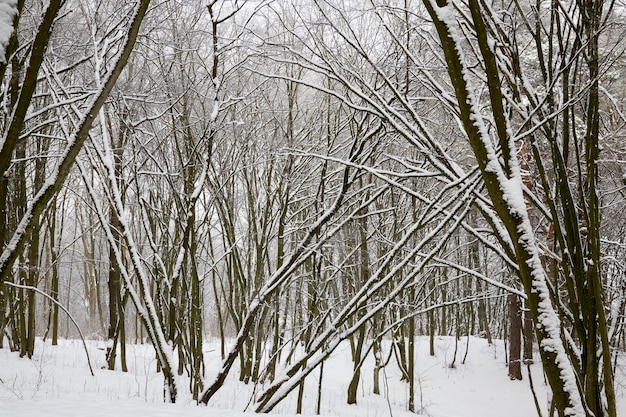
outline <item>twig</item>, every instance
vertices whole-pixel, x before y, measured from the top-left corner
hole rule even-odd
[[[534,387],[532,377],[530,364],[527,364],[528,375],[529,379],[530,388],[533,396],[535,406],[537,411],[538,417],[543,417],[541,410],[541,408]]]
[[[382,368],[383,372],[385,391],[385,393],[387,404],[389,411],[389,417],[393,417],[393,411],[391,403],[389,396],[389,388],[387,378],[386,368],[384,367]]]
[[[29,290],[33,291],[47,298],[54,303],[60,307],[68,316],[75,326],[78,331],[80,337],[82,341],[87,358],[88,365],[92,376],[95,376],[86,344],[86,343],[81,330],[79,326],[68,310],[60,303],[52,297],[44,292],[35,287],[13,283],[5,280],[4,284],[17,288]]]

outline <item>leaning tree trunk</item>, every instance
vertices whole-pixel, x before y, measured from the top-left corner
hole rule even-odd
[[[468,69],[462,53],[463,48],[459,43],[457,23],[452,7],[447,0],[423,1],[435,26],[448,67],[448,73],[454,89],[461,122],[479,166],[489,196],[497,213],[508,233],[513,246],[520,277],[527,295],[546,376],[553,393],[553,399],[560,416],[587,416],[582,397],[576,382],[575,372],[561,337],[561,321],[552,304],[545,271],[541,262],[536,238],[530,223],[524,199],[519,161],[515,153],[516,147],[509,133],[499,72],[495,54],[491,48],[481,6],[477,0],[469,0],[469,7],[480,53],[484,61],[485,73],[488,80],[489,97],[495,125],[495,139],[489,132],[479,108],[470,79],[464,75]],[[500,145],[498,149],[494,148],[494,140]]]

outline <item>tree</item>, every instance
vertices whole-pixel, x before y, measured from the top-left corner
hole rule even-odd
[[[491,200],[510,237],[521,281],[526,292],[545,371],[553,393],[553,400],[560,415],[616,415],[610,354],[599,272],[599,208],[597,192],[597,167],[599,136],[599,57],[598,40],[603,18],[603,2],[576,2],[577,21],[566,21],[565,30],[576,33],[578,41],[571,47],[586,62],[588,73],[578,75],[587,79],[584,142],[576,144],[584,150],[585,157],[580,166],[584,170],[579,197],[585,208],[583,213],[575,213],[573,195],[564,166],[569,146],[571,109],[565,106],[562,131],[550,121],[540,118],[546,114],[534,91],[529,91],[514,38],[503,37],[503,56],[492,46],[493,36],[504,36],[505,32],[493,11],[477,1],[470,0],[461,10],[445,1],[424,2],[439,36],[459,111],[459,118],[474,153]],[[529,113],[524,114],[522,132],[536,126],[547,131],[557,178],[558,196],[565,212],[562,218],[565,224],[561,225],[554,205],[550,206],[554,227],[567,230],[567,242],[562,235],[563,264],[570,300],[565,308],[556,298],[539,255],[537,239],[531,227],[523,194],[523,184],[512,122],[506,104],[520,103],[522,95],[530,98],[540,116],[536,119]],[[457,11],[463,14],[467,10],[472,32],[489,94],[488,100],[493,132],[487,127],[485,116],[480,112],[468,62],[461,46],[460,32],[455,15]],[[582,343],[582,363],[578,363],[578,350],[570,344],[569,330],[561,328],[561,320],[555,306],[563,312],[571,309],[575,328]],[[527,134],[534,149],[535,162],[541,171],[545,167],[542,154],[538,151],[534,133]],[[577,56],[562,56],[563,73],[568,73]],[[582,214],[584,223],[595,231],[582,236],[578,224]],[[554,4],[550,10],[554,18],[560,19],[561,10]],[[540,61],[542,57],[539,29],[535,34]],[[545,174],[542,178],[545,192],[551,189]],[[605,411],[601,398],[607,396],[608,407]],[[512,96],[504,89],[504,85],[513,90]],[[563,134],[564,142],[557,142]],[[585,296],[585,288],[592,290]],[[549,98],[548,106],[555,104]],[[571,276],[579,277],[574,283]]]
[[[28,238],[34,234],[40,218],[48,204],[58,192],[69,174],[77,156],[89,134],[92,124],[106,100],[128,60],[139,32],[141,23],[149,5],[149,1],[141,1],[135,6],[126,30],[121,32],[123,36],[118,55],[113,57],[113,65],[109,68],[97,67],[105,71],[97,76],[104,76],[95,91],[91,94],[75,128],[69,136],[60,158],[52,165],[48,178],[34,194],[26,207],[27,201],[20,201],[23,206],[17,223],[13,230],[4,230],[5,241],[0,258],[0,285],[2,285],[0,304],[4,306],[5,282],[11,272],[14,263],[28,244]],[[50,43],[53,28],[64,2],[60,1],[51,1],[46,9],[34,39],[24,80],[15,95],[20,97],[15,101],[15,107],[7,119],[7,125],[3,132],[3,140],[0,152],[0,170],[3,181],[13,177],[9,169],[14,154],[20,145],[20,139],[23,134],[27,112],[33,102],[33,97],[47,49]],[[5,186],[1,186],[4,192],[0,196],[3,213],[8,199]],[[16,14],[13,25],[12,39],[17,39],[17,20],[20,13]],[[17,44],[15,40],[8,45],[7,52],[12,53]],[[13,68],[12,76],[16,83],[19,73],[18,68]],[[40,109],[40,112],[55,110],[55,105]],[[33,342],[27,344],[27,350],[32,350]],[[24,2],[19,2],[17,6],[20,12]],[[34,297],[30,297],[32,308],[34,312]],[[104,55],[110,54],[111,50],[105,50]],[[35,239],[29,243],[34,248]],[[3,66],[2,75],[7,74]],[[73,114],[71,107],[68,113]],[[174,391],[172,399],[176,398]]]
[[[624,125],[615,78],[621,57],[619,36],[612,32],[612,2],[510,2],[474,0],[371,0],[365,3],[318,0],[245,2],[228,0],[189,4],[181,0],[162,1],[144,18],[149,2],[132,3],[68,1],[30,7],[14,0],[0,36],[6,62],[0,61],[2,147],[0,151],[0,281],[0,333],[7,329],[11,346],[32,355],[39,286],[43,285],[53,301],[74,302],[70,286],[82,283],[89,308],[80,307],[85,322],[95,321],[98,309],[108,298],[107,361],[112,370],[134,326],[136,341],[146,332],[156,351],[168,401],[177,400],[177,375],[187,374],[191,394],[201,403],[209,402],[239,361],[239,380],[260,386],[251,404],[259,412],[269,412],[293,390],[298,390],[297,413],[304,411],[305,380],[319,368],[317,392],[319,411],[325,360],[343,343],[350,343],[354,370],[346,379],[348,403],[357,403],[363,363],[374,354],[374,379],[393,357],[402,371],[409,392],[407,408],[415,410],[415,337],[429,333],[434,356],[436,334],[468,336],[504,337],[507,317],[512,320],[510,348],[519,348],[523,334],[525,362],[532,352],[528,329],[533,327],[559,415],[615,416],[611,350],[624,339],[623,230],[622,155],[624,148],[615,140]],[[214,329],[221,339],[222,368],[213,381],[204,381],[203,332]],[[511,356],[511,375],[521,379],[521,352]],[[59,332],[54,307],[48,313],[55,341]],[[80,268],[60,269],[70,260]],[[236,337],[229,351],[225,348],[228,337]],[[63,214],[71,209],[78,213],[75,219]]]
[[[589,235],[587,224],[600,231],[596,172],[598,131],[598,37],[603,27],[602,4],[581,3],[573,4],[578,20],[564,20],[565,13],[559,5],[545,6],[547,14],[560,25],[549,26],[564,36],[546,32],[541,13],[528,13],[516,3],[515,14],[510,16],[496,7],[475,1],[464,3],[424,2],[425,11],[433,22],[440,47],[428,42],[431,29],[413,22],[412,28],[426,42],[429,58],[446,66],[448,81],[411,45],[388,22],[394,19],[406,20],[402,9],[372,2],[370,10],[381,30],[362,37],[363,27],[352,22],[350,7],[339,7],[327,1],[315,1],[317,15],[310,20],[325,22],[324,29],[312,29],[297,40],[314,44],[304,55],[291,45],[284,46],[293,62],[299,62],[305,70],[331,78],[336,85],[329,89],[311,78],[301,83],[327,93],[349,105],[380,118],[388,129],[392,128],[424,156],[430,170],[448,189],[457,191],[474,183],[485,187],[485,194],[472,190],[473,201],[497,240],[497,245],[464,222],[463,228],[474,235],[519,275],[533,320],[543,362],[554,393],[554,405],[561,414],[603,413],[601,396],[613,397],[610,356],[600,274],[595,266],[600,249],[598,237]],[[466,140],[473,157],[449,152],[439,139],[438,131],[418,110],[420,103],[417,86],[423,86],[440,97],[438,109],[458,122],[451,137]],[[556,280],[548,276],[540,254],[544,253],[543,235],[530,227],[529,208],[534,211],[555,230],[555,249],[560,262]],[[384,38],[416,64],[406,67],[416,87],[408,97],[403,94],[393,64],[385,67],[387,56],[374,46]],[[524,186],[517,144],[525,140],[532,151],[532,169],[542,187],[533,193]],[[518,44],[528,35],[533,40],[541,71],[533,73]],[[283,391],[293,383],[281,380],[261,398],[259,410],[270,410],[274,389]],[[573,116],[580,103],[588,103],[582,109],[585,141],[580,140]],[[565,167],[572,148],[585,156],[573,172]],[[587,88],[573,90],[567,79],[573,70]],[[292,378],[311,369],[310,359],[303,370],[297,365],[286,373]],[[553,45],[550,57],[544,56],[543,39],[546,34]],[[574,331],[582,347],[581,363],[569,331]],[[579,306],[586,288],[596,288],[597,293]],[[545,101],[535,86],[539,81],[547,93]],[[567,86],[563,94],[555,95],[555,84]],[[614,415],[614,401],[608,400],[608,415]],[[485,95],[478,95],[476,85],[484,88]],[[410,12],[419,21],[419,9]],[[364,8],[354,12],[364,16]],[[570,172],[580,173],[572,179]],[[527,195],[532,206],[524,202]]]

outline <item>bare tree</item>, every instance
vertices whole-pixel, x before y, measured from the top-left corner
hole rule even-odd
[[[599,136],[599,36],[604,19],[604,2],[579,2],[573,6],[578,20],[564,21],[563,30],[576,33],[578,40],[572,46],[575,56],[569,55],[572,50],[558,49],[561,66],[557,79],[573,70],[572,63],[584,58],[585,65],[580,67],[578,76],[589,83],[582,93],[586,98],[584,141],[576,143],[584,153],[578,165],[585,174],[580,179],[579,203],[583,204],[584,210],[577,213],[573,207],[575,191],[569,188],[568,174],[565,169],[570,138],[577,140],[570,130],[571,105],[567,100],[559,110],[563,115],[563,126],[557,126],[554,119],[544,119],[555,104],[551,92],[545,106],[530,87],[521,63],[515,39],[508,36],[501,22],[495,18],[498,14],[476,0],[457,8],[445,1],[431,2],[425,0],[424,4],[433,21],[442,47],[459,111],[459,118],[475,155],[490,198],[511,239],[521,280],[528,298],[529,309],[533,318],[544,368],[553,392],[553,401],[560,415],[616,415],[610,353],[599,271],[599,207],[597,192],[597,167]],[[553,225],[558,231],[567,230],[567,237],[560,235],[560,249],[564,251],[562,266],[568,286],[569,302],[558,301],[541,260],[538,240],[531,226],[523,195],[524,189],[516,143],[515,127],[507,106],[521,103],[524,123],[516,129],[520,138],[527,137],[534,148],[535,163],[539,166],[545,191],[553,189],[545,176],[543,155],[538,151],[534,127],[544,131],[551,145],[551,155],[557,181],[557,191],[564,213],[560,218],[556,205],[549,203]],[[487,81],[490,129],[478,106],[480,102],[475,93],[475,75]],[[562,328],[560,316],[571,310],[574,328],[582,343],[582,352],[572,345],[568,329]],[[468,55],[464,54],[463,40],[474,41],[476,56],[481,62],[480,73],[469,71]],[[535,36],[540,62],[545,62],[541,47],[541,21],[533,25],[526,21]],[[456,13],[472,22],[471,32],[458,27]],[[554,19],[560,19],[562,10],[555,4],[549,10]],[[495,39],[500,39],[507,58],[492,46]],[[544,64],[546,81],[552,82],[553,69]],[[580,220],[592,230],[581,236]],[[530,98],[532,110],[526,109],[521,97]],[[607,398],[607,410],[601,400],[605,394]],[[504,86],[514,91],[511,95]],[[572,276],[580,277],[573,282]]]
[[[70,172],[76,158],[89,134],[93,122],[101,109],[130,56],[144,16],[150,1],[142,1],[137,4],[133,11],[127,28],[119,33],[121,41],[119,45],[119,54],[107,57],[114,59],[111,68],[99,67],[103,72],[97,76],[102,77],[97,89],[90,94],[74,130],[70,134],[58,160],[52,164],[47,180],[35,191],[29,201],[22,201],[23,208],[15,226],[12,230],[4,230],[5,241],[0,258],[0,284],[3,284],[11,272],[14,264],[26,246],[30,246],[35,254],[39,249],[38,240],[32,238],[41,216],[48,204],[59,191]],[[54,25],[65,2],[59,1],[51,1],[45,10],[40,25],[37,30],[29,56],[24,79],[14,94],[18,99],[14,102],[15,107],[7,117],[0,154],[0,171],[3,172],[2,181],[7,180],[13,176],[10,167],[19,148],[22,135],[36,132],[37,128],[24,131],[29,108],[33,103],[33,95],[41,75],[42,64],[49,46]],[[17,46],[18,20],[17,16],[14,20],[14,33],[6,52],[12,53]],[[34,113],[39,114],[50,111],[54,112],[60,104],[54,103],[46,107],[45,106]],[[0,204],[5,208],[7,201],[6,189],[3,185],[4,192],[0,196]],[[20,73],[18,67],[12,67],[12,76],[16,84]],[[25,349],[32,352],[34,338],[33,334]],[[5,291],[4,286],[1,291],[2,297],[0,303],[4,306],[4,297]],[[33,294],[30,298],[32,313],[35,307]],[[28,322],[34,332],[34,315]],[[6,74],[6,67],[2,67],[2,75]],[[23,2],[19,2],[17,6],[21,9]],[[74,115],[74,111],[70,108],[69,113]],[[104,54],[111,54],[110,49]]]

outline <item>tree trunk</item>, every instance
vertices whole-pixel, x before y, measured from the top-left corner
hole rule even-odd
[[[6,243],[8,231],[7,228],[9,218],[7,214],[7,198],[9,178],[5,175],[0,175],[0,244],[3,248]],[[3,281],[0,281],[0,350],[4,345],[5,330],[8,322],[7,309],[7,290],[4,286]]]
[[[365,326],[361,326],[358,332],[357,339],[354,343],[353,356],[352,358],[353,362],[353,374],[347,390],[347,404],[356,404],[357,400],[358,386],[360,381],[361,361],[362,350],[365,339],[366,331]]]
[[[514,294],[509,294],[508,298],[509,312],[509,353],[508,374],[511,380],[522,380],[521,363],[521,344],[522,325],[521,310],[519,306],[518,296]]]
[[[50,229],[51,263],[51,296],[55,302],[51,305],[52,313],[52,345],[54,346],[58,345],[59,315],[59,308],[58,304],[59,300],[59,268],[58,264],[59,250],[58,246],[61,242],[61,236],[57,242],[56,233],[56,213],[54,210],[50,217]],[[65,201],[61,207],[61,212],[65,203]],[[54,203],[53,206],[57,206]]]
[[[408,359],[407,368],[409,379],[409,395],[408,410],[411,412],[415,412],[415,317],[410,317],[408,325]],[[414,296],[414,290],[413,287],[410,291],[412,300]]]
[[[483,334],[486,338],[489,345],[492,345],[493,343],[491,331],[487,314],[487,306],[484,297],[480,296],[478,303],[478,314],[479,330],[482,337]],[[480,294],[482,293],[482,288],[480,279],[477,282],[477,293]]]
[[[534,363],[533,356],[533,339],[534,341],[532,319],[530,311],[526,305],[523,311],[523,344],[524,348],[523,353],[523,362],[528,365]]]
[[[118,263],[116,256],[116,248],[111,245],[109,248],[109,267],[107,284],[109,300],[109,322],[107,335],[108,337],[108,344],[106,354],[107,364],[109,370],[115,370],[116,358],[117,343],[122,341],[119,335],[124,329],[124,322],[123,309],[121,301],[122,284],[121,267]],[[121,248],[121,238],[120,233],[122,226],[114,204],[111,204],[109,208],[109,225],[117,248]],[[122,177],[122,159],[123,151],[121,135],[118,142],[116,143],[113,150],[113,159],[115,176],[120,182]]]

